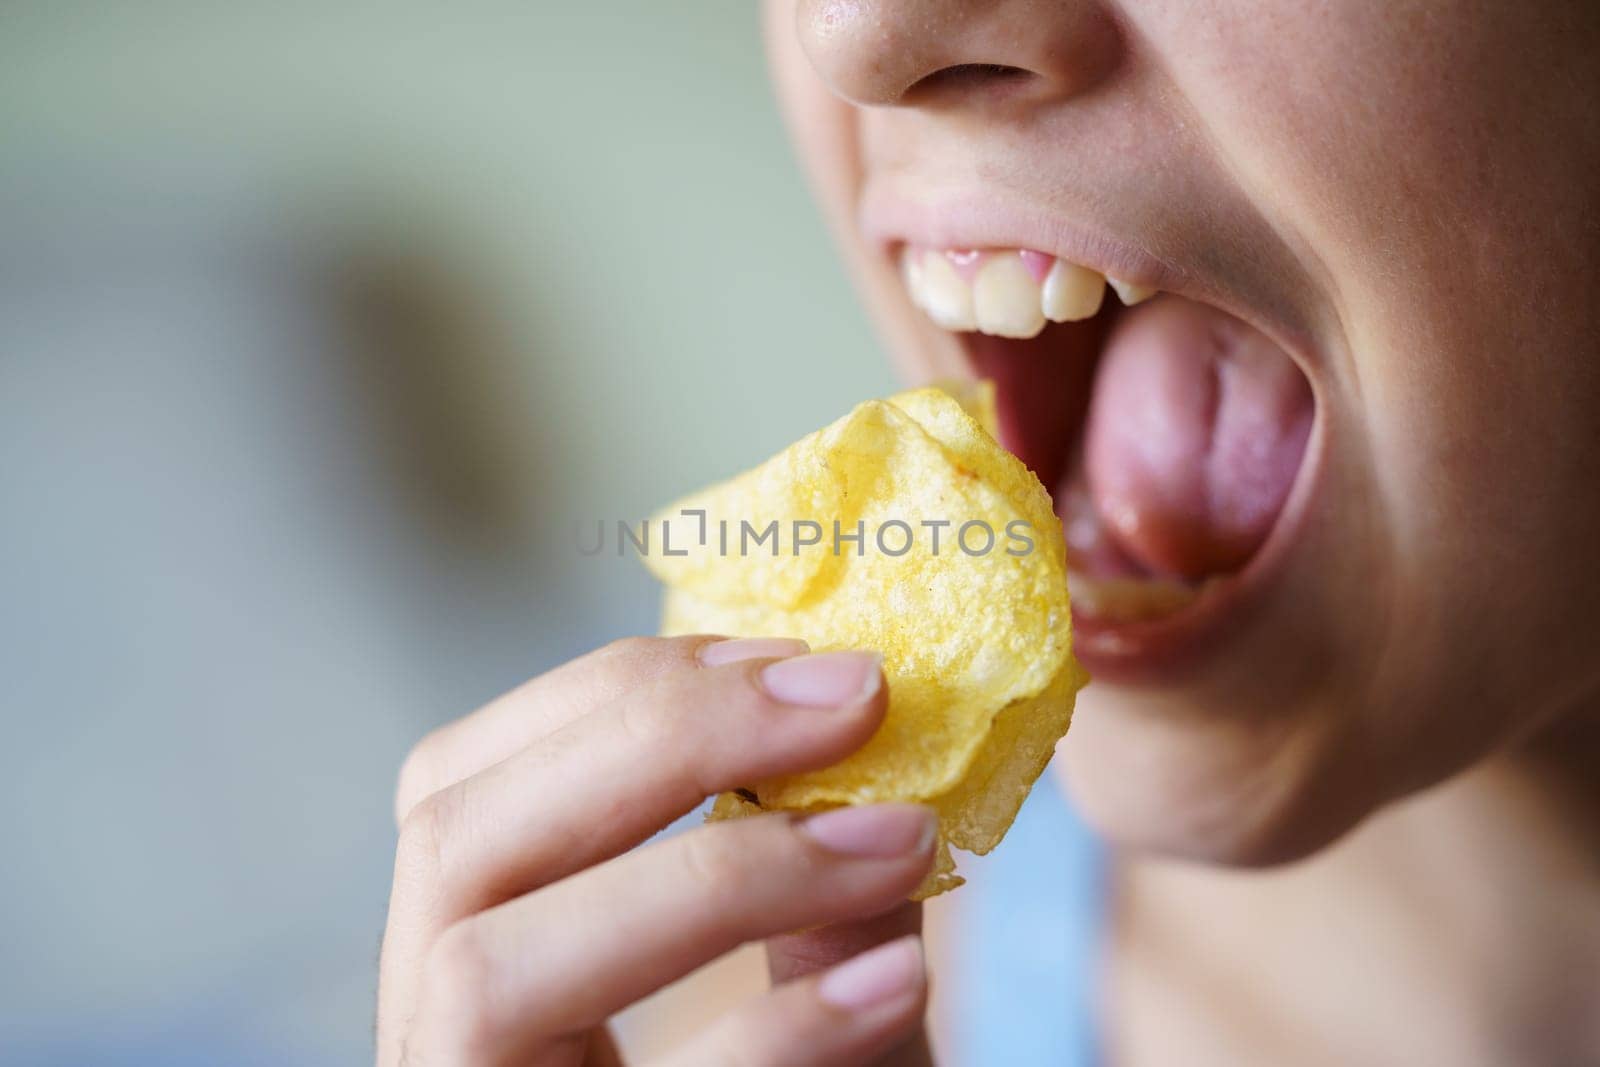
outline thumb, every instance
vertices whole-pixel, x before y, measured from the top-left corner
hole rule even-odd
[[[769,972],[774,985],[832,966],[871,948],[910,934],[921,934],[923,912],[921,903],[907,901],[891,910],[869,918],[817,927],[772,938],[766,943]],[[876,1062],[881,1067],[930,1067],[933,1062],[925,1025],[911,1038]]]
[[[920,934],[922,926],[922,904],[908,901],[889,911],[864,919],[816,927],[771,938],[767,942],[769,972],[774,985],[830,967],[871,948],[910,934]]]

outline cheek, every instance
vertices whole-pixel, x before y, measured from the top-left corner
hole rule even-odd
[[[1594,683],[1592,605],[1600,599],[1600,500],[1594,492],[1600,457],[1600,305],[1590,291],[1600,264],[1591,177],[1600,170],[1600,128],[1592,119],[1593,86],[1600,82],[1595,20],[1576,5],[1498,5],[1344,0],[1310,12],[1279,4],[1230,5],[1222,20],[1156,4],[1135,10],[1155,48],[1171,59],[1171,76],[1238,182],[1320,280],[1318,342],[1329,358],[1326,413],[1345,442],[1363,498],[1342,501],[1378,515],[1383,587],[1370,622],[1388,631],[1385,671],[1354,709],[1395,749],[1401,734],[1440,774],[1471,761],[1533,725],[1572,693]]]

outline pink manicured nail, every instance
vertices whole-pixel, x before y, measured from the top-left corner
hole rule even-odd
[[[817,987],[818,996],[828,1004],[851,1011],[861,1011],[912,992],[925,982],[925,966],[919,937],[911,935],[867,951],[831,969],[822,976]]]
[[[936,828],[932,810],[916,804],[881,804],[867,806],[838,808],[805,818],[798,824],[801,830],[828,850],[848,856],[871,858],[888,858],[926,851],[931,846]]]
[[[784,703],[816,707],[848,707],[860,704],[875,694],[880,684],[882,657],[874,652],[852,651],[835,651],[802,656],[769,665],[761,671],[762,684],[771,696]]]
[[[706,666],[718,666],[739,661],[762,658],[784,658],[804,655],[811,650],[805,641],[787,638],[736,638],[709,643],[701,646],[698,651],[699,662]]]

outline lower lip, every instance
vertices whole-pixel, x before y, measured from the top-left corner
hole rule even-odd
[[[1210,581],[1194,601],[1169,616],[1136,622],[1112,621],[1073,613],[1073,653],[1095,681],[1123,685],[1171,685],[1181,683],[1227,652],[1230,641],[1264,610],[1275,577],[1293,547],[1315,491],[1323,452],[1324,422],[1319,409],[1296,480],[1283,509],[1261,549],[1239,572]]]

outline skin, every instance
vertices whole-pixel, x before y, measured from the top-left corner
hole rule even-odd
[[[896,362],[911,381],[969,374],[958,344],[910,306],[886,251],[860,225],[863,199],[960,193],[1024,204],[1038,219],[1113,235],[1287,349],[1309,381],[1318,407],[1293,528],[1256,591],[1200,653],[1165,671],[1096,683],[1083,696],[1060,761],[1078,805],[1118,848],[1103,1024],[1109,1057],[1127,1063],[1566,1063],[1600,1056],[1589,1008],[1600,996],[1600,801],[1591,772],[1600,756],[1600,670],[1593,607],[1600,599],[1600,325],[1600,220],[1592,176],[1600,172],[1600,9],[1585,3],[1267,2],[768,0],[766,30],[778,95],[844,259]],[[882,693],[838,712],[801,711],[765,695],[758,673],[774,656],[706,668],[694,640],[627,642],[573,662],[423,742],[401,775],[401,834],[380,993],[379,1063],[615,1062],[606,1017],[737,943],[823,923],[811,935],[768,943],[774,975],[794,980],[726,1016],[684,1053],[685,1062],[926,1062],[920,980],[864,1012],[824,1003],[816,973],[870,945],[916,930],[917,912],[891,908],[923,874],[925,855],[844,859],[783,817],[709,827],[623,854],[707,794],[774,772],[826,765],[865,740],[882,712]],[[963,64],[999,64],[1022,73],[933,78]]]
[[[672,1053],[671,1063],[810,1064],[927,1061],[918,1033],[927,991],[915,935],[921,914],[903,902],[931,866],[932,813],[912,804],[847,809],[848,835],[826,836],[814,820],[775,815],[708,826],[628,852],[708,796],[742,782],[831,764],[866,740],[882,719],[887,697],[876,657],[858,652],[806,656],[804,642],[694,638],[624,640],[563,666],[423,740],[403,766],[395,804],[400,837],[380,970],[378,1064],[614,1064],[622,1061],[606,1024],[612,1014],[743,943],[770,937],[769,969],[782,986],[733,1009]],[[909,963],[890,986],[879,972],[870,1002],[831,987],[826,967],[873,944]],[[803,703],[776,686],[772,666],[797,666],[814,677]],[[856,673],[844,700],[817,699],[814,674]]]
[[[1600,691],[1592,607],[1600,594],[1600,497],[1591,490],[1600,474],[1600,306],[1584,294],[1600,263],[1600,217],[1589,177],[1600,168],[1600,134],[1588,104],[1600,82],[1600,17],[1589,4],[1516,9],[1495,4],[1285,3],[1068,5],[1020,0],[990,4],[809,0],[768,5],[768,36],[781,97],[835,232],[902,369],[913,379],[962,372],[954,340],[912,309],[886,256],[855,225],[860,201],[886,189],[913,199],[931,185],[1023,200],[1047,216],[1128,236],[1163,259],[1198,265],[1208,296],[1291,343],[1317,397],[1315,484],[1295,540],[1265,595],[1216,653],[1162,684],[1103,688],[1066,749],[1077,796],[1100,825],[1127,843],[1210,861],[1257,863],[1290,859],[1319,849],[1379,805],[1441,779],[1585,704]],[[970,80],[931,92],[913,87],[942,67],[980,61],[1030,70],[1029,80]],[[1082,74],[1072,61],[1085,48],[1100,57]]]
[[[1388,1062],[1400,1047],[1382,1004],[1420,1000],[1403,939],[1372,941],[1383,923],[1443,929],[1409,951],[1463,938],[1461,996],[1413,1017],[1447,1049],[1450,1030],[1526,1063],[1600,1045],[1571,1004],[1598,993],[1595,790],[1579,785],[1596,756],[1600,560],[1600,304],[1585,293],[1600,264],[1600,132],[1591,103],[1600,87],[1600,10],[1590,4],[1161,2],[771,0],[766,31],[780,99],[836,238],[897,364],[915,381],[964,372],[959,346],[909,305],[888,254],[863,231],[860,205],[886,195],[935,205],[951,191],[1022,203],[1051,225],[1099,227],[1190,273],[1191,294],[1240,316],[1287,348],[1311,384],[1318,409],[1296,528],[1265,583],[1198,658],[1158,675],[1098,682],[1086,692],[1063,750],[1067,786],[1086,815],[1121,849],[1106,1026],[1112,1058],[1129,1062],[1308,1062],[1306,1048],[1329,1048],[1331,1062]],[[1515,960],[1532,1016],[1485,1007],[1486,975]],[[1484,909],[1419,910],[1419,893],[1463,898],[1462,883],[1477,885]],[[1362,955],[1396,962],[1361,991],[1338,968]],[[1486,900],[1523,919],[1517,951],[1490,930]],[[1328,924],[1330,902],[1361,898],[1367,923]],[[928,78],[959,64],[1003,64],[1012,74]],[[1343,1010],[1374,1040],[1363,1048],[1335,1018]],[[1258,950],[1270,967],[1230,967],[1226,961]],[[1430,865],[1393,863],[1427,841]],[[1286,872],[1228,873],[1311,857]],[[1585,966],[1562,968],[1575,944],[1589,951]],[[1534,907],[1559,886],[1562,908]]]

